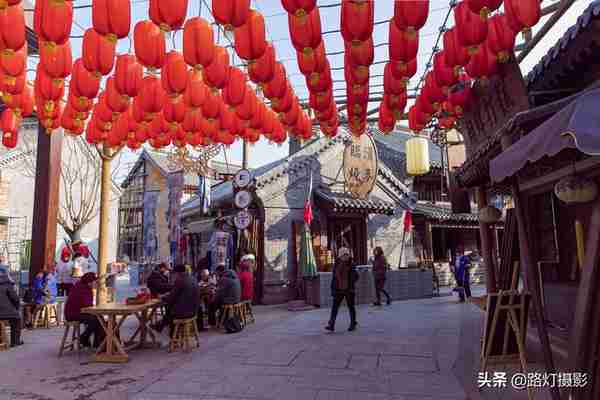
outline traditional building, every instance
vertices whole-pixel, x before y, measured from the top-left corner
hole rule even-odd
[[[327,271],[338,248],[343,245],[353,249],[355,262],[364,265],[368,263],[374,247],[381,246],[393,268],[430,264],[427,254],[432,254],[430,243],[424,255],[413,250],[423,247],[421,239],[414,240],[410,232],[402,241],[404,210],[413,210],[436,221],[443,214],[447,220],[453,221],[464,218],[452,213],[449,203],[422,201],[417,203],[417,195],[410,190],[414,180],[405,175],[405,162],[401,139],[397,144],[374,131],[374,140],[379,153],[379,166],[375,184],[368,198],[364,200],[349,197],[344,188],[343,153],[350,136],[342,130],[335,139],[321,137],[298,148],[290,156],[251,171],[254,182],[253,204],[248,208],[254,219],[248,230],[246,247],[257,254],[256,302],[267,304],[281,303],[290,300],[290,286],[294,284],[297,273],[297,243],[302,226],[304,205],[310,195],[315,216],[311,229],[313,244],[320,270]],[[210,237],[214,219],[201,216],[199,199],[192,199],[183,206],[182,215],[185,228],[192,234]],[[232,182],[224,182],[214,186],[211,195],[213,208],[226,217],[232,217],[237,212],[233,204],[235,191]],[[476,216],[468,216],[463,225],[477,226]],[[419,225],[414,232],[424,229]],[[397,132],[405,138],[410,137]]]

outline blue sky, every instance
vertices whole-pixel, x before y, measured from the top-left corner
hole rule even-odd
[[[252,7],[260,12],[266,17],[267,27],[267,38],[275,44],[278,59],[284,63],[290,80],[299,99],[305,99],[308,95],[304,78],[298,71],[296,60],[295,51],[290,42],[288,29],[287,16],[279,0],[252,0]],[[420,45],[418,59],[419,70],[409,85],[409,88],[414,88],[423,74],[432,52],[438,32],[449,10],[449,0],[431,0],[429,17],[426,25],[420,32]],[[521,64],[522,71],[525,75],[574,22],[592,0],[577,0],[571,8]],[[287,155],[288,145],[277,146],[262,140],[250,148],[250,166],[257,167],[273,161]],[[326,7],[340,3],[339,0],[319,0],[322,28],[323,32],[338,30],[340,25],[339,7]],[[335,94],[343,95],[345,88],[343,72],[343,54],[328,56],[332,69]],[[91,8],[83,8],[75,10],[75,20],[72,31],[72,36],[82,36],[85,29],[91,26]],[[211,0],[189,0],[188,17],[200,15],[212,22],[210,11]],[[375,22],[389,20],[393,14],[393,0],[376,0],[375,5]],[[131,0],[133,24],[148,17],[148,0]],[[336,32],[324,35],[326,52],[334,52],[343,50],[343,41],[340,33]],[[382,91],[383,78],[373,76],[383,74],[384,63],[371,66],[371,93]],[[375,45],[387,43],[388,23],[382,23],[374,27],[373,37]],[[241,158],[241,143],[236,143],[227,150],[227,159],[238,163]],[[375,48],[375,62],[388,60],[387,44]],[[168,51],[174,47],[181,49],[181,30],[175,34],[174,40],[168,40]],[[74,59],[80,56],[82,39],[72,38],[72,45]],[[126,53],[130,51],[130,43],[128,39],[124,39],[119,42],[118,53]],[[125,161],[127,165],[138,156],[126,149]],[[547,15],[534,29],[534,35],[548,17]],[[76,5],[90,4],[91,0],[77,1]],[[223,45],[228,43],[221,33],[219,42]],[[558,0],[545,0],[542,4],[546,6]],[[454,26],[452,12],[447,27]],[[378,103],[371,103],[369,109],[378,107]],[[239,58],[234,57],[236,63],[240,62]],[[518,43],[523,39],[519,34]],[[217,31],[215,26],[215,38],[217,38]],[[222,153],[218,158],[224,160]]]

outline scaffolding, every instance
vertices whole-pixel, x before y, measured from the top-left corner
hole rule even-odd
[[[5,235],[0,242],[0,253],[5,259],[11,270],[14,272],[29,268],[29,258],[27,255],[30,235],[28,233],[27,216],[17,217],[9,217],[5,218],[7,219]]]

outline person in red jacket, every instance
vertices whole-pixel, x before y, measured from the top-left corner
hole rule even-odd
[[[93,306],[93,293],[92,289],[97,279],[96,273],[88,272],[74,285],[69,294],[65,306],[65,317],[67,321],[78,321],[84,324],[86,327],[85,331],[80,335],[80,343],[82,347],[90,347],[90,338],[93,333],[94,336],[93,348],[97,348],[101,344],[105,337],[105,333],[98,320],[94,315],[83,313],[80,311],[84,308]]]
[[[238,274],[241,286],[241,301],[253,301],[254,280],[253,273],[255,265],[255,256],[252,254],[247,254],[241,258],[239,272]]]

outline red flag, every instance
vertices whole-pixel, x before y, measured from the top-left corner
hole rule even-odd
[[[304,210],[304,222],[308,225],[310,225],[313,219],[313,215],[312,208],[310,200],[310,198],[308,198],[305,203]]]
[[[412,214],[411,212],[407,210],[404,215],[404,230],[405,232],[409,232],[411,230],[412,226]]]

